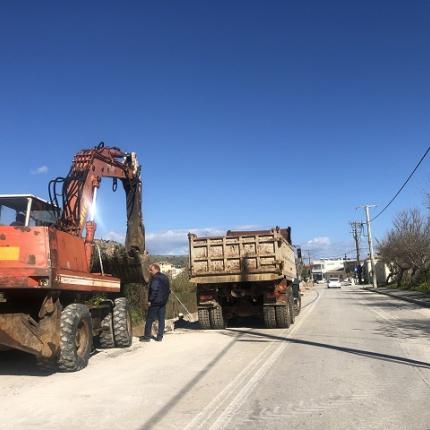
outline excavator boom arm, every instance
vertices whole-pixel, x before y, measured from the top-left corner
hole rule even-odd
[[[127,224],[126,247],[128,251],[134,250],[140,252],[145,252],[145,242],[141,208],[142,196],[142,188],[139,164],[134,153],[125,153],[116,147],[106,147],[102,143],[94,148],[80,151],[75,155],[68,175],[63,178],[57,178],[50,182],[49,190],[52,204],[62,207],[61,215],[58,221],[58,229],[81,237],[85,228],[88,232],[92,229],[88,242],[92,242],[95,229],[93,205],[94,205],[97,192],[103,177],[113,178],[115,188],[118,178],[122,183],[126,194],[127,214]],[[58,185],[61,185],[61,192],[57,192]],[[61,196],[61,204],[58,200]]]

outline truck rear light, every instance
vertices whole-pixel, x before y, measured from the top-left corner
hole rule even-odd
[[[278,284],[276,287],[276,291],[280,293],[285,293],[287,288],[286,285],[282,284]]]
[[[47,278],[39,278],[38,283],[39,286],[42,287],[48,287],[49,285],[49,278],[45,277]]]

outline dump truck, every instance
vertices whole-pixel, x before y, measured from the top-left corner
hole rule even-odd
[[[295,251],[291,241],[291,227],[285,228],[274,227],[270,230],[256,231],[228,231],[225,236],[209,237],[199,237],[194,234],[189,233],[189,279],[197,285],[196,292],[200,325],[205,329],[221,329],[225,327],[228,320],[236,316],[262,316],[266,328],[286,328],[294,322],[295,315],[292,285],[297,276]]]
[[[98,274],[91,271],[95,248],[95,214],[97,191],[103,178],[112,178],[115,192],[118,180],[122,182],[126,197],[127,231],[125,245],[131,262],[138,267],[142,283],[147,277],[147,258],[141,208],[142,188],[139,164],[135,153],[126,153],[116,147],[106,147],[101,143],[96,147],[79,151],[74,157],[69,173],[64,177],[57,177],[49,183],[50,202],[30,194],[16,194],[0,195],[0,349],[16,349],[35,355],[40,366],[65,371],[78,371],[86,366],[96,338],[101,347],[129,347],[132,341],[131,323],[127,299],[123,296],[121,279],[102,269]]]

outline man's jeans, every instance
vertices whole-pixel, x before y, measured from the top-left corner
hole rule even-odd
[[[152,325],[154,321],[158,320],[159,324],[158,325],[158,330],[157,339],[161,340],[163,337],[165,326],[165,321],[166,305],[150,305],[148,310],[147,315],[145,326],[144,335],[145,338],[150,338],[151,336]]]

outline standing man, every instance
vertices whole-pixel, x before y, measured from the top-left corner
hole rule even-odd
[[[139,339],[142,341],[149,342],[151,338],[152,323],[156,320],[158,320],[158,333],[155,340],[161,342],[164,334],[166,306],[170,293],[170,284],[167,276],[160,272],[160,266],[157,264],[151,264],[149,267],[149,272],[151,276],[151,280],[149,285],[148,302],[149,305],[143,338]]]

